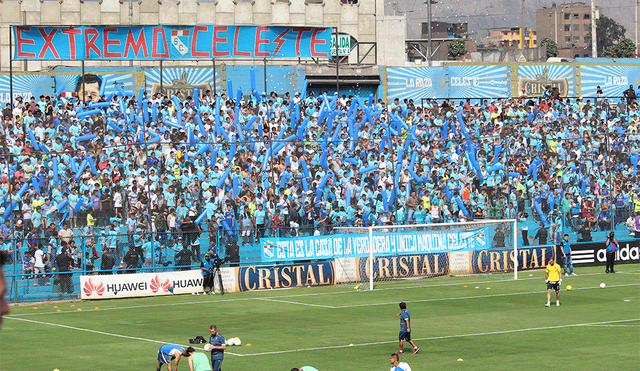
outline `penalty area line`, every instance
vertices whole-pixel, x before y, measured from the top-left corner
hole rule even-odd
[[[33,320],[22,318],[18,318],[11,316],[5,316],[4,319],[9,319],[43,325],[53,326],[68,329],[92,333],[102,335],[115,337],[127,339],[132,340],[142,341],[160,344],[171,344],[171,342],[160,341],[156,340],[143,338],[111,333],[77,327],[59,324],[45,322]],[[236,356],[245,356],[243,355],[224,351],[226,352],[224,353]],[[189,346],[180,345],[184,347],[188,347]]]
[[[523,332],[576,327],[602,326],[610,324],[639,321],[640,317],[635,319],[621,320],[587,323],[565,325],[542,327],[509,330],[479,333],[452,335],[433,337],[412,339],[417,341],[438,340],[445,339],[492,335],[496,335]],[[323,347],[319,347],[295,349],[247,354],[241,356],[253,356],[270,355],[308,351],[325,350],[339,349],[353,347],[360,347],[376,345],[392,344],[396,344],[397,340],[392,341],[376,342],[349,345],[344,345]]]

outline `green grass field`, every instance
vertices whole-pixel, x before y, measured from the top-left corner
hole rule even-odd
[[[347,286],[320,287],[238,293],[212,296],[178,296],[100,301],[49,303],[13,307],[0,332],[0,370],[155,370],[157,348],[164,343],[188,344],[188,339],[200,335],[208,339],[208,326],[214,323],[225,338],[240,337],[243,346],[227,348],[222,370],[285,370],[310,364],[320,370],[389,370],[389,355],[397,349],[399,301],[406,301],[412,317],[412,337],[422,349],[418,355],[411,354],[409,344],[405,345],[406,354],[400,357],[415,370],[544,370],[560,368],[580,370],[633,370],[640,364],[640,265],[618,265],[616,275],[604,275],[604,267],[577,269],[578,276],[565,277],[561,294],[562,307],[545,308],[546,294],[543,271],[524,271],[516,282],[507,275],[455,277],[379,283],[374,291],[359,291]],[[189,370],[185,360],[178,370]],[[608,284],[606,289],[599,289],[600,282]],[[573,285],[573,291],[566,291],[566,285]]]

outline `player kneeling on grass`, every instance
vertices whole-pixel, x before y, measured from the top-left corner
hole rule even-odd
[[[195,349],[193,347],[189,347],[185,349],[177,345],[172,344],[162,345],[158,351],[158,358],[157,371],[160,371],[162,364],[167,364],[167,369],[170,371],[177,371],[179,362],[182,356],[189,357],[193,353],[195,353]]]
[[[560,288],[562,281],[562,274],[561,267],[555,263],[553,256],[549,261],[549,263],[546,268],[545,281],[547,285],[547,301],[544,307],[550,307],[551,292],[553,288],[556,293],[556,306],[560,306],[559,296]]]
[[[391,366],[390,371],[411,371],[411,369],[409,365],[405,362],[400,362],[399,359],[399,355],[396,353],[390,355],[390,362]]]
[[[403,340],[407,341],[414,347],[413,353],[416,354],[420,349],[411,339],[410,313],[408,309],[406,309],[406,303],[402,301],[399,305],[401,312],[396,315],[396,317],[400,316],[399,349],[395,354],[403,354]]]

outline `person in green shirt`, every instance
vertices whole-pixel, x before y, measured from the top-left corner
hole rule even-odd
[[[200,352],[196,352],[189,356],[188,360],[189,370],[192,371],[211,371],[211,368],[209,360],[206,354]]]
[[[94,230],[95,226],[96,218],[94,218],[92,214],[93,212],[90,208],[87,213],[87,226],[89,230],[89,235],[92,236],[94,235]]]

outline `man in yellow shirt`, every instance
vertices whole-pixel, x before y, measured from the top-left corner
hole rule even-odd
[[[556,306],[560,306],[559,298],[559,294],[560,288],[562,281],[562,276],[561,267],[555,263],[555,259],[552,257],[549,262],[546,268],[545,281],[547,285],[547,301],[544,307],[550,307],[550,302],[551,292],[553,288],[556,293]]]

